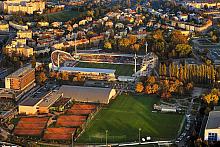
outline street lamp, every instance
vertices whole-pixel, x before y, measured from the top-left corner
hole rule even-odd
[[[139,145],[141,142],[140,138],[141,134],[141,128],[139,128]]]
[[[145,45],[146,47],[145,50],[147,56],[148,48],[148,43],[146,42]]]
[[[106,147],[108,146],[107,140],[108,130],[105,130],[106,135],[105,133],[106,137]]]

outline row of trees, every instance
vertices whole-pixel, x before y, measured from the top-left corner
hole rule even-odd
[[[163,78],[168,77],[172,79],[178,79],[183,82],[187,82],[192,81],[197,84],[211,84],[215,83],[217,77],[219,73],[216,71],[213,65],[208,66],[203,64],[199,65],[191,64],[187,64],[183,65],[181,64],[179,65],[172,63],[167,66],[166,64],[160,64],[159,67],[159,74],[161,78]]]

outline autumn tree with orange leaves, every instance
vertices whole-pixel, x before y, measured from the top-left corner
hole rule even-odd
[[[139,93],[141,93],[144,89],[143,83],[142,82],[138,82],[136,85],[135,91]]]

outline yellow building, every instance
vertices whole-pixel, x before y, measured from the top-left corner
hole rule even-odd
[[[11,55],[12,57],[13,53],[17,55],[22,56],[29,58],[29,57],[33,56],[34,50],[33,48],[26,45],[7,45],[5,48],[6,55],[7,53],[10,57]]]
[[[27,30],[23,31],[19,30],[17,33],[17,36],[20,38],[27,38],[25,39],[29,38],[27,39],[32,39],[32,31],[31,30]]]
[[[41,0],[8,0],[3,3],[4,11],[5,13],[10,14],[20,13],[27,14],[32,14],[36,11],[38,11],[43,12],[43,11],[45,8],[45,1]]]
[[[23,91],[24,90],[30,86],[35,82],[35,69],[34,69],[29,66],[25,66],[27,67],[23,67],[19,69],[13,73],[9,75],[6,77],[5,78],[5,88],[11,89],[19,91]]]
[[[19,110],[19,114],[25,114],[29,115],[40,114],[44,114],[49,113],[50,107],[58,100],[62,98],[62,94],[58,94],[57,92],[49,92],[42,96],[40,93],[40,95],[32,96],[26,99],[20,104],[19,104],[18,108]]]
[[[46,27],[49,26],[49,22],[43,21],[45,22],[40,22],[36,23],[38,24],[38,26],[42,27]]]
[[[24,38],[16,38],[14,39],[13,39],[11,43],[5,46],[4,51],[4,52],[10,56],[12,56],[14,54],[21,56],[28,57],[28,58],[32,56],[33,56],[34,50],[33,48],[26,45],[26,39]],[[22,35],[25,36],[27,35]]]
[[[8,23],[4,21],[0,21],[0,31],[7,31],[8,33],[9,29],[9,24]]]

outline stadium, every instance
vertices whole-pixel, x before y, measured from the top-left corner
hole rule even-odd
[[[89,52],[91,51],[86,52],[86,51],[75,53],[73,56],[69,53],[59,50],[54,50],[51,55],[51,59],[52,63],[50,67],[53,70],[61,72],[66,72],[75,75],[79,75],[87,79],[103,80],[112,81],[117,80],[119,76],[125,76],[129,78],[132,76],[132,77],[136,77],[143,76],[147,75],[150,71],[157,63],[158,58],[155,54],[151,53],[147,53],[147,55],[125,54],[107,53],[103,53],[100,49],[99,52]]]

